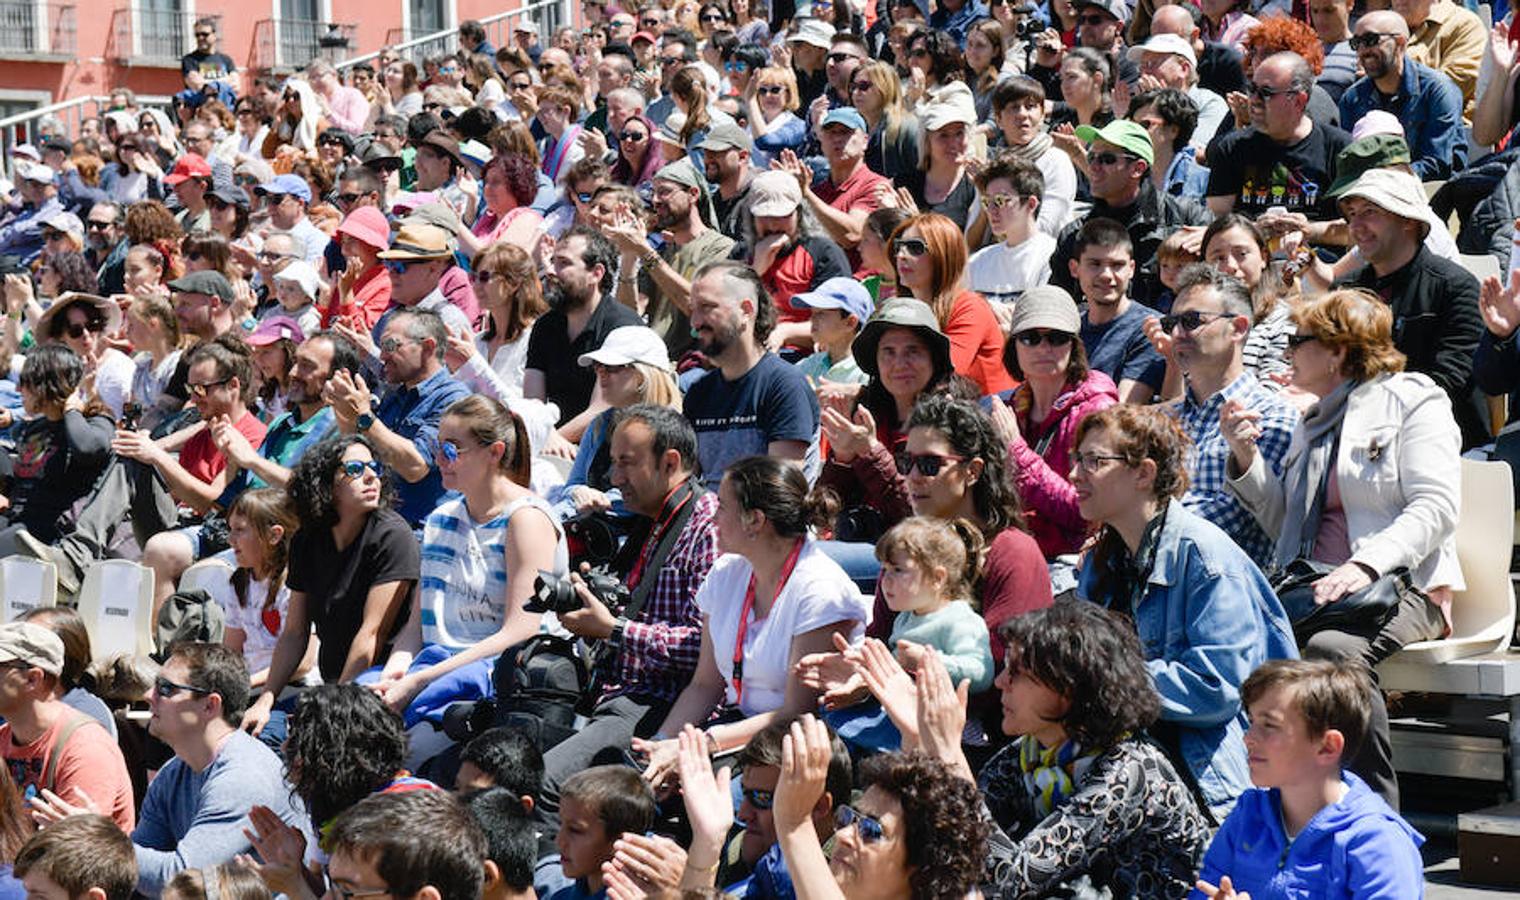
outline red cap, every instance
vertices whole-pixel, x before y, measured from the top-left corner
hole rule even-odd
[[[211,178],[213,173],[210,165],[200,154],[186,153],[180,157],[174,166],[170,174],[165,177],[164,182],[172,186],[193,177]]]
[[[652,44],[657,42],[657,38],[651,33],[647,31],[638,31],[629,40],[630,45],[642,39]]]

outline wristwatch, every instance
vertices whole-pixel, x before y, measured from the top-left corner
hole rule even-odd
[[[627,619],[621,616],[617,618],[607,639],[610,644],[616,647],[621,648],[625,630],[628,623]]]
[[[367,412],[358,415],[355,421],[356,431],[361,434],[365,433],[372,427],[376,420],[372,413]]]

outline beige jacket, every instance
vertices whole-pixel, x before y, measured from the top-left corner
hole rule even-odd
[[[1431,7],[1428,17],[1419,27],[1412,29],[1407,56],[1450,77],[1462,91],[1464,103],[1463,118],[1470,124],[1473,115],[1479,71],[1488,38],[1482,22],[1476,14],[1450,0],[1438,0]]]

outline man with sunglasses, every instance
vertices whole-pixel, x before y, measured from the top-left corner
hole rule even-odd
[[[84,220],[86,244],[85,251],[87,257],[97,269],[97,279],[99,290],[107,296],[125,291],[125,257],[131,245],[122,228],[123,211],[120,205],[111,201],[100,201],[91,206]]]
[[[1154,148],[1147,130],[1138,123],[1118,118],[1100,129],[1080,125],[1076,137],[1088,143],[1089,181],[1094,202],[1086,217],[1068,224],[1058,237],[1056,254],[1052,261],[1051,283],[1076,296],[1081,296],[1076,270],[1078,237],[1085,223],[1100,219],[1116,221],[1128,231],[1134,271],[1125,279],[1135,301],[1151,304],[1162,291],[1156,252],[1162,241],[1180,228],[1198,227],[1199,232],[1212,218],[1200,204],[1157,191],[1149,171],[1154,162]]]
[[[137,893],[155,898],[179,872],[193,868],[209,869],[251,852],[249,812],[256,806],[264,807],[312,841],[309,818],[284,778],[282,760],[259,740],[238,729],[251,692],[249,674],[240,652],[212,643],[182,643],[175,647],[155,678],[149,697],[149,733],[169,746],[175,753],[149,784],[137,826],[130,834],[137,854]],[[76,797],[65,797],[41,807],[44,820],[53,821],[91,810]]]
[[[1211,168],[1207,196],[1208,208],[1218,216],[1233,211],[1255,218],[1275,206],[1317,220],[1337,218],[1333,202],[1328,196],[1328,188],[1335,178],[1335,157],[1350,141],[1350,135],[1340,129],[1317,122],[1306,112],[1315,77],[1308,63],[1296,53],[1280,51],[1256,65],[1251,81],[1251,127],[1224,134],[1210,149],[1208,156]]]
[[[1124,30],[1130,14],[1130,6],[1127,0],[1078,0],[1074,4],[1078,16],[1077,35],[1077,45],[1100,51],[1110,59],[1117,73],[1117,79],[1132,87],[1136,85],[1140,75],[1139,65],[1124,52]]]
[[[1051,272],[1051,260],[1056,248],[1056,240],[1039,228],[1038,218],[1046,180],[1035,163],[1002,154],[992,160],[978,175],[976,181],[982,196],[990,228],[999,241],[975,252],[967,262],[966,285],[996,304],[1014,304],[1027,289],[1047,283]]]
[[[84,793],[125,832],[131,832],[135,821],[132,788],[123,755],[112,735],[95,719],[64,702],[63,675],[67,657],[61,638],[47,627],[30,622],[13,622],[0,625],[0,717],[0,754],[18,790],[27,798],[40,796],[44,789],[69,799]]]
[[[662,126],[676,108],[670,93],[670,87],[674,77],[682,68],[698,61],[696,38],[690,32],[683,29],[674,29],[662,38],[656,59],[659,66],[658,96],[649,103],[645,115],[657,126]]]
[[[0,228],[0,254],[15,256],[28,265],[41,254],[44,244],[43,227],[42,223],[65,211],[57,195],[54,172],[50,167],[18,158],[14,163],[17,176],[16,189],[22,201],[20,209],[4,219],[4,224]]]
[[[1146,322],[1147,328],[1157,327],[1171,342],[1174,357],[1185,381],[1184,395],[1170,407],[1194,447],[1188,458],[1188,489],[1182,499],[1185,506],[1225,531],[1264,570],[1273,560],[1275,543],[1226,486],[1231,450],[1221,428],[1221,413],[1235,416],[1242,410],[1254,411],[1245,425],[1274,477],[1282,477],[1283,462],[1299,418],[1297,410],[1278,393],[1266,390],[1244,365],[1244,348],[1254,317],[1251,294],[1242,282],[1206,264],[1194,264],[1182,271],[1171,314]]]
[[[216,19],[204,18],[194,22],[193,33],[197,49],[182,56],[180,61],[182,78],[194,72],[206,80],[224,83],[235,91],[239,89],[236,64],[231,58],[218,50],[219,37]]]
[[[1408,24],[1398,13],[1386,10],[1366,13],[1358,21],[1351,42],[1364,75],[1348,87],[1338,102],[1342,123],[1355,123],[1375,108],[1391,113],[1403,123],[1410,149],[1414,173],[1423,181],[1443,180],[1466,167],[1468,153],[1461,89],[1448,77],[1410,57],[1408,50],[1410,35]]]
[[[283,233],[289,235],[299,248],[303,259],[315,266],[321,262],[330,238],[312,223],[306,212],[313,196],[310,187],[302,177],[294,174],[282,174],[254,188],[255,196],[263,199],[269,218],[270,233]]]

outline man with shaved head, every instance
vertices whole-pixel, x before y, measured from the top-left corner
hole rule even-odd
[[[1197,73],[1200,86],[1226,98],[1231,92],[1248,93],[1249,85],[1245,78],[1241,54],[1228,45],[1204,40],[1197,19],[1200,14],[1195,7],[1179,4],[1168,4],[1155,10],[1150,26],[1150,35],[1175,34],[1191,42],[1197,57]]]
[[[1468,151],[1462,117],[1463,101],[1461,91],[1449,77],[1407,57],[1410,28],[1400,14],[1388,10],[1365,13],[1357,23],[1351,42],[1365,75],[1350,85],[1339,101],[1341,122],[1355,123],[1371,110],[1385,110],[1402,121],[1410,148],[1414,172],[1423,181],[1442,180],[1465,167]]]
[[[1315,122],[1306,112],[1314,80],[1313,70],[1300,55],[1290,52],[1273,53],[1254,68],[1250,102],[1251,126],[1222,135],[1208,150],[1211,170],[1207,192],[1208,207],[1218,216],[1233,211],[1254,217],[1275,206],[1316,219],[1335,219],[1335,207],[1326,194],[1335,177],[1335,157],[1351,140],[1345,131]]]

